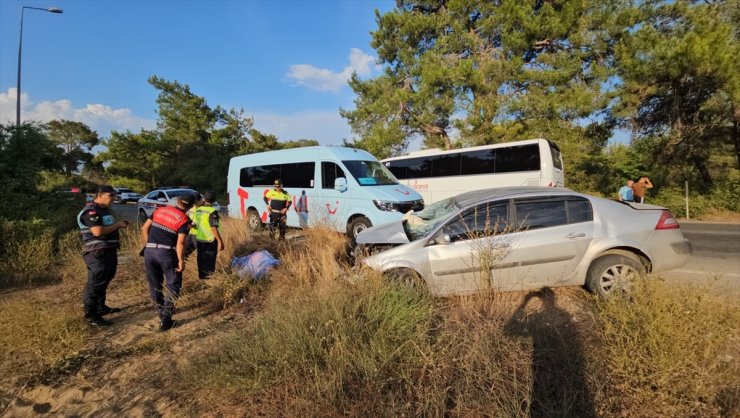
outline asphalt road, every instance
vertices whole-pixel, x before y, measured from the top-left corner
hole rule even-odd
[[[740,288],[740,223],[718,223],[687,221],[680,221],[682,231],[692,244],[693,252],[685,266],[662,274],[665,278],[685,280],[699,282],[716,279],[735,288]]]

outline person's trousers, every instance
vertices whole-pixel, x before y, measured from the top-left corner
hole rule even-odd
[[[275,227],[277,227],[279,231],[280,237],[282,239],[284,238],[286,233],[287,227],[287,214],[278,213],[274,212],[269,213],[270,220],[269,229],[272,236],[274,232]]]
[[[100,310],[104,309],[106,301],[106,294],[107,288],[111,280],[115,277],[117,266],[117,250],[113,248],[97,250],[82,255],[87,267],[88,274],[86,286],[83,293],[83,304],[85,317],[93,317],[99,315]]]
[[[205,279],[215,272],[216,262],[218,251],[218,241],[214,240],[213,242],[197,241],[197,259],[199,279]]]
[[[178,260],[176,252],[173,250],[158,248],[146,248],[145,253],[145,265],[150,297],[158,311],[161,322],[167,321],[171,320],[174,310],[175,301],[177,300],[182,286],[182,272],[177,272]]]

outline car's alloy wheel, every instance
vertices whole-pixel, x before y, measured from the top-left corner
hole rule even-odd
[[[593,262],[588,271],[587,286],[590,291],[602,297],[607,297],[618,292],[628,292],[633,279],[645,273],[645,267],[642,265],[637,257],[631,254],[611,254],[600,257]]]
[[[408,288],[425,291],[427,290],[426,284],[424,280],[415,270],[407,268],[398,268],[387,271],[383,274],[388,280],[402,285]]]

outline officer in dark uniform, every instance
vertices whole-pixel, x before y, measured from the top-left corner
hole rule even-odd
[[[128,221],[124,220],[116,221],[110,213],[109,209],[116,196],[115,190],[109,184],[98,187],[97,193],[93,201],[88,203],[77,216],[77,222],[82,234],[83,244],[82,256],[87,266],[88,278],[83,294],[84,316],[89,323],[96,326],[107,326],[113,324],[101,316],[120,311],[120,308],[111,308],[106,305],[106,291],[109,284],[116,274],[117,264],[117,251],[120,246],[118,229],[128,227]]]
[[[194,195],[187,194],[179,197],[176,206],[166,206],[156,209],[150,218],[146,220],[141,229],[143,241],[146,242],[144,253],[146,272],[150,296],[159,312],[160,322],[160,331],[166,331],[172,328],[174,324],[172,317],[174,310],[174,305],[182,286],[182,276],[185,266],[185,246],[192,222],[186,213],[194,204],[196,199]]]
[[[287,212],[291,205],[291,195],[283,189],[283,182],[279,179],[274,180],[274,188],[265,194],[263,197],[268,209],[270,219],[269,228],[271,237],[274,233],[275,226],[279,227],[279,239],[284,241],[287,227]]]

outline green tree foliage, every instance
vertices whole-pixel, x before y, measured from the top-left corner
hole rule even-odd
[[[93,155],[91,151],[93,147],[99,144],[100,140],[96,131],[91,130],[85,123],[66,120],[54,120],[46,124],[48,138],[59,147],[63,151],[61,159],[62,168],[67,176],[78,170],[81,164],[88,166],[92,163]]]
[[[642,1],[635,10],[639,15],[638,24],[627,35],[617,49],[619,75],[623,81],[619,94],[619,104],[615,110],[623,125],[632,131],[635,138],[646,143],[652,165],[667,180],[672,178],[693,180],[707,190],[714,185],[716,176],[726,177],[728,164],[740,169],[740,67],[737,60],[740,55],[739,30],[740,4],[736,0],[703,2],[679,0],[677,1]]]
[[[61,169],[60,163],[62,150],[45,135],[43,126],[35,123],[23,123],[18,130],[15,125],[0,124],[0,170],[4,179],[0,183],[0,195],[4,196],[6,203],[12,201],[11,196],[24,195],[29,195],[36,193],[38,185],[41,179],[41,171],[50,169],[57,170]]]
[[[244,117],[243,111],[232,109],[226,110],[219,106],[212,108],[204,98],[193,93],[187,85],[153,76],[148,81],[160,92],[157,99],[159,119],[155,130],[143,130],[139,133],[125,132],[114,132],[105,143],[108,149],[98,156],[98,161],[108,161],[107,172],[114,182],[144,191],[160,185],[185,185],[203,190],[208,189],[223,192],[226,188],[226,177],[230,158],[238,155],[290,147],[317,145],[317,141],[301,140],[281,143],[276,136],[262,133],[252,127],[253,119]]]
[[[386,71],[380,76],[371,80],[350,79],[350,85],[357,95],[354,110],[340,110],[359,138],[354,143],[381,158],[401,153],[415,136],[424,137],[424,146],[445,148],[486,144],[537,137],[543,137],[557,141],[568,158],[570,181],[591,185],[588,156],[599,153],[611,134],[610,120],[603,117],[614,92],[604,87],[613,73],[613,52],[627,21],[625,2],[618,0],[553,2],[504,0],[499,2],[452,0],[448,1],[402,0],[396,9],[383,15],[377,14],[378,30],[373,33],[372,43]]]

